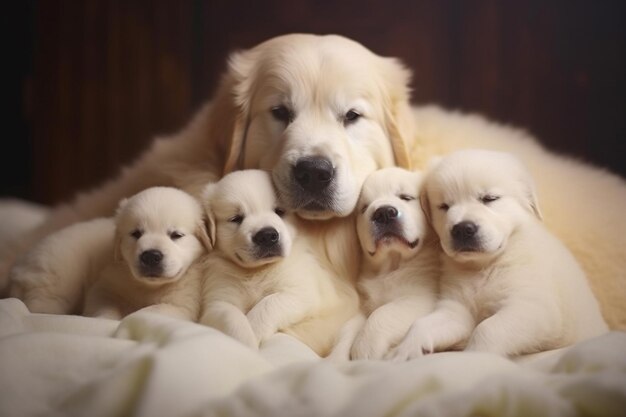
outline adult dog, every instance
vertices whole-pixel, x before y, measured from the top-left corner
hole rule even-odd
[[[295,34],[274,38],[247,51],[235,53],[213,101],[206,105],[185,129],[173,137],[156,140],[152,147],[116,179],[89,193],[79,195],[72,203],[58,208],[45,224],[13,246],[11,252],[19,253],[50,231],[79,220],[112,214],[117,201],[150,186],[172,184],[196,195],[207,182],[217,180],[223,173],[242,168],[259,168],[271,170],[277,187],[290,206],[303,218],[318,220],[311,226],[321,253],[342,275],[354,277],[356,251],[351,223],[342,219],[353,210],[363,178],[374,169],[392,165],[421,168],[430,157],[461,148],[488,148],[513,152],[525,162],[538,182],[539,198],[543,201],[546,224],[574,253],[585,269],[608,322],[614,327],[626,328],[626,223],[622,220],[626,207],[626,183],[618,177],[601,170],[549,153],[524,132],[490,123],[479,117],[451,113],[432,107],[411,109],[407,84],[411,74],[396,60],[377,56],[356,42],[334,35],[323,36]],[[10,263],[12,255],[4,254],[3,260]]]

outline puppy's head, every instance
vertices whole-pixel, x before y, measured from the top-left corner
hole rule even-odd
[[[116,215],[116,241],[115,248],[116,258],[125,260],[135,278],[146,283],[157,284],[172,282],[183,276],[192,262],[198,258],[209,244],[204,225],[201,206],[193,197],[180,190],[167,187],[154,187],[145,190],[128,199],[121,202]]]
[[[363,181],[369,173],[379,168],[396,165],[408,167],[408,158],[404,140],[413,128],[410,115],[408,83],[411,75],[397,60],[378,56],[354,41],[335,35],[322,36],[298,34],[274,38],[250,50],[232,55],[230,62],[230,75],[239,116],[236,132],[226,170],[237,168],[259,168],[272,172],[272,178],[288,208],[305,218],[323,219],[350,214],[355,207]]]
[[[398,168],[393,167],[376,171],[369,175],[364,183],[358,203],[357,230],[361,245],[366,257],[375,263],[381,263],[393,253],[398,253],[402,259],[407,259],[415,255],[423,242],[427,228],[425,217],[419,204],[418,193],[422,179],[422,174]]]
[[[451,154],[441,159],[428,173],[422,196],[422,204],[440,239],[442,248],[448,256],[459,262],[490,260],[505,250],[509,237],[531,217],[541,218],[531,177],[519,160],[507,153],[483,150],[463,150]]]
[[[225,175],[219,182],[206,186],[203,197],[209,222],[209,229],[216,248],[236,264],[246,268],[252,268],[275,262],[289,255],[295,229],[285,221],[288,213],[279,204],[269,173],[258,170],[242,170]]]

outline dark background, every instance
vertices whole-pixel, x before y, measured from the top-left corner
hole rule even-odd
[[[44,0],[16,2],[3,15],[5,75],[3,93],[5,113],[0,180],[0,195],[28,198],[48,204],[70,198],[76,191],[95,186],[137,156],[155,134],[171,133],[182,127],[204,100],[210,98],[230,50],[250,47],[270,37],[288,32],[339,33],[355,39],[379,54],[400,57],[414,72],[414,103],[434,102],[452,108],[483,113],[494,120],[527,128],[549,148],[593,162],[626,176],[623,141],[626,137],[626,1],[366,1],[217,1]]]

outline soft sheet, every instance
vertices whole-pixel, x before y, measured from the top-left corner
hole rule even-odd
[[[214,329],[152,313],[138,312],[119,321],[72,316],[33,314],[17,299],[0,300],[0,416],[143,416],[147,417],[206,416],[485,416],[626,416],[626,333],[613,332],[559,351],[548,352],[514,361],[487,354],[463,352],[438,353],[405,363],[362,361],[335,363],[318,358],[309,348],[285,334],[276,334],[257,352]]]

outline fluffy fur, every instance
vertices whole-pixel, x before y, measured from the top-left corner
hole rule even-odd
[[[286,212],[278,201],[269,174],[259,170],[245,170],[229,174],[217,183],[209,185],[204,194],[205,205],[209,221],[209,233],[215,249],[203,262],[202,266],[204,278],[201,323],[214,327],[250,346],[256,348],[276,332],[285,331],[301,322],[320,319],[325,316],[335,328],[338,317],[331,317],[341,306],[332,275],[321,267],[305,238],[299,238],[296,234],[293,215]],[[321,342],[324,338],[329,340],[335,335],[326,327],[327,336],[318,335],[307,342],[320,354],[326,354],[328,342]]]
[[[549,153],[523,132],[494,124],[478,117],[449,112],[433,107],[409,107],[408,72],[397,61],[375,55],[357,43],[341,37],[296,34],[277,37],[248,50],[234,54],[213,101],[202,108],[189,126],[173,137],[158,139],[148,151],[117,178],[57,209],[45,224],[3,252],[4,269],[12,262],[13,257],[53,230],[80,220],[112,215],[117,201],[150,186],[159,185],[177,186],[196,195],[208,181],[215,181],[225,172],[241,168],[261,168],[271,172],[284,199],[302,218],[327,219],[308,224],[316,251],[324,264],[330,264],[339,276],[355,279],[358,253],[352,242],[352,223],[343,216],[352,211],[362,181],[370,171],[393,164],[403,167],[423,168],[430,157],[462,148],[476,147],[511,151],[525,162],[538,182],[538,193],[543,205],[546,224],[573,252],[586,271],[606,317],[613,327],[626,329],[626,226],[622,218],[626,208],[626,183],[608,172]],[[302,158],[317,163],[322,157],[327,173],[317,179],[324,182],[332,170],[332,180],[323,192],[301,192],[297,178],[304,182],[312,177],[305,175],[294,176],[292,164]]]
[[[103,268],[112,261],[115,224],[112,218],[101,218],[74,224],[49,235],[28,252],[15,264],[10,273],[11,290],[10,295],[21,299],[32,313],[78,314],[82,311],[85,294]]]
[[[87,293],[84,310],[85,315],[118,319],[140,309],[158,312],[190,320],[197,320],[199,313],[200,276],[192,265],[204,252],[209,243],[204,224],[201,206],[193,197],[175,188],[163,187],[154,187],[143,191],[127,200],[121,202],[116,217],[114,261],[103,269],[97,280]]]
[[[517,355],[562,347],[605,332],[607,328],[583,271],[569,251],[540,223],[541,216],[532,179],[522,164],[510,154],[483,150],[466,150],[453,153],[439,162],[428,175],[422,196],[425,211],[429,215],[444,252],[440,287],[441,295],[434,312],[416,321],[405,338],[390,355],[397,360],[406,360],[432,351],[449,349],[459,344],[466,345],[466,350],[488,351],[503,355]]]
[[[333,359],[380,359],[405,336],[410,326],[416,319],[429,313],[434,309],[437,292],[437,281],[439,273],[439,259],[437,245],[420,206],[418,196],[423,174],[398,168],[386,168],[370,174],[364,183],[358,203],[356,225],[363,255],[357,287],[362,297],[362,313],[353,318],[343,327],[338,341],[331,355]]]

